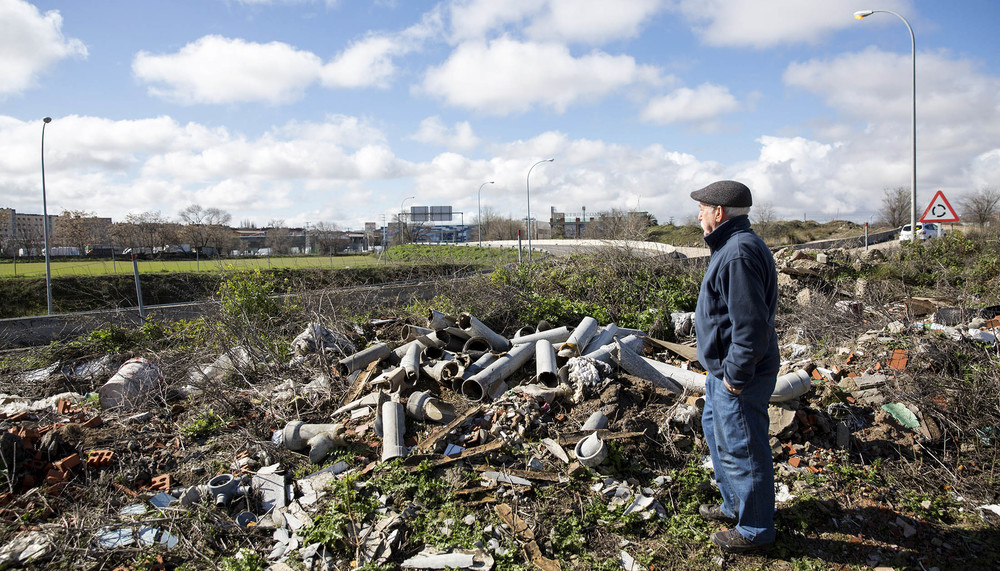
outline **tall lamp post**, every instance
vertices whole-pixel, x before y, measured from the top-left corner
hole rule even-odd
[[[45,125],[51,122],[51,117],[44,117],[41,136],[41,166],[42,184],[43,206],[43,237],[45,252],[46,288],[48,316],[53,314],[53,306],[51,282],[50,257],[50,248],[48,232],[48,227],[49,223],[47,215],[47,207],[45,183],[44,158],[44,143]]]
[[[554,157],[537,162],[530,167],[526,176],[527,213],[528,244],[528,262],[531,263],[532,259],[532,247],[531,230],[530,226],[531,222],[530,207],[530,174],[532,169],[540,164],[547,162],[554,162]]]
[[[911,134],[912,142],[911,198],[910,219],[911,232],[916,232],[916,78],[915,37],[912,28],[907,20],[902,16],[894,11],[886,10],[862,10],[854,13],[854,18],[860,20],[875,13],[888,13],[894,15],[904,22],[909,32],[911,40],[912,92],[912,130]]]
[[[404,198],[401,202],[398,224],[400,241],[400,245],[404,244],[403,243],[403,233],[402,218],[404,210],[404,203],[408,200],[414,199],[416,197],[412,196],[410,197]]]
[[[482,189],[485,184],[494,184],[494,181],[489,181],[482,183],[478,190],[478,224],[479,230],[478,234],[479,240],[479,247],[482,248],[482,230],[481,207],[481,193]]]

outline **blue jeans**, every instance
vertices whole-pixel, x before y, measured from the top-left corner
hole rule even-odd
[[[715,478],[723,499],[722,511],[738,519],[736,529],[747,539],[755,543],[772,543],[776,537],[773,518],[775,503],[773,462],[768,433],[769,424],[768,403],[776,382],[776,377],[755,378],[747,384],[740,395],[732,395],[720,380],[709,373],[706,383],[706,394],[702,425],[713,463]]]

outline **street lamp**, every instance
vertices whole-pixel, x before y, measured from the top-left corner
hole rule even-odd
[[[530,167],[526,176],[527,213],[528,231],[528,262],[531,263],[532,259],[532,247],[530,223],[531,219],[530,210],[530,174],[532,169],[538,165],[547,162],[554,162],[554,157],[537,162]]]
[[[41,136],[41,166],[42,184],[43,206],[43,238],[45,250],[46,285],[47,305],[48,315],[52,315],[53,308],[50,262],[50,248],[48,232],[48,226],[47,207],[45,183],[44,158],[44,143],[45,125],[51,122],[51,117],[44,117]]]
[[[894,11],[886,10],[862,10],[854,13],[854,18],[860,20],[877,12],[888,13],[894,15],[904,22],[909,32],[911,40],[912,82],[912,155],[910,226],[915,233],[916,223],[916,78],[915,37],[912,28],[907,20],[902,16]]]
[[[398,224],[400,239],[400,245],[404,244],[403,243],[403,233],[402,218],[404,210],[404,203],[408,200],[414,199],[416,197],[412,196],[410,197],[404,198],[401,202],[399,219]]]
[[[482,189],[485,184],[494,184],[494,181],[489,181],[482,183],[478,190],[478,215],[479,237],[479,247],[482,248],[482,230],[481,207],[481,193]]]

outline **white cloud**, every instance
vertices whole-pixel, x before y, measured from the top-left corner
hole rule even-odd
[[[730,113],[740,110],[742,106],[726,87],[707,83],[694,88],[679,88],[666,95],[650,100],[641,113],[642,120],[663,124],[679,123],[706,124],[723,114]]]
[[[855,156],[846,158],[848,162],[870,163],[875,159],[882,169],[873,169],[879,188],[909,185],[912,155],[911,129],[912,113],[912,64],[910,55],[883,52],[873,47],[860,52],[845,54],[829,60],[813,60],[790,64],[783,77],[787,84],[813,93],[825,99],[826,103],[850,119],[863,122],[863,131],[849,134]],[[917,148],[918,186],[950,187],[968,180],[969,159],[997,149],[1000,138],[1000,79],[983,73],[979,62],[952,57],[946,53],[917,53]]]
[[[536,0],[510,0],[499,2],[492,0],[456,0],[450,4],[449,10],[451,33],[452,40],[458,43],[469,40],[482,40],[492,32],[505,30],[509,25],[519,23],[531,16],[538,14],[543,9],[543,3]]]
[[[391,58],[402,51],[397,43],[390,38],[377,36],[364,39],[352,45],[323,67],[322,81],[325,86],[333,88],[352,88],[372,86],[387,87],[396,69]]]
[[[62,16],[55,10],[41,14],[35,6],[22,0],[0,0],[0,95],[7,93],[18,93],[35,85],[39,74],[59,60],[69,57],[87,58],[88,53],[86,46],[78,39],[64,37],[62,31]]]
[[[436,8],[424,14],[419,22],[397,33],[391,34],[371,35],[354,43],[323,67],[322,81],[325,86],[333,88],[388,87],[397,70],[394,59],[422,48],[424,42],[440,33],[442,27],[440,9]]]
[[[553,40],[597,45],[608,41],[635,37],[649,17],[661,8],[664,0],[619,0],[613,3],[602,0],[510,0],[502,2],[491,0],[464,0],[451,3],[450,10],[452,40],[458,43],[470,40],[484,40],[492,34],[517,33],[523,31],[526,38],[538,41]]]
[[[598,44],[613,40],[637,37],[644,23],[664,4],[661,0],[618,0],[612,3],[605,0],[550,0],[547,4],[547,9],[527,27],[526,33],[529,38],[542,40],[551,39],[594,44]]]
[[[800,0],[773,0],[763,3],[758,0],[672,0],[672,8],[681,13],[692,23],[694,31],[709,45],[724,46],[748,46],[763,48],[786,43],[817,43],[836,31],[857,24],[853,17],[855,11],[870,7],[858,4],[857,0],[824,0],[816,2],[807,2]],[[908,0],[881,0],[878,9],[906,12],[912,12],[912,2]]]
[[[421,123],[418,130],[411,138],[419,142],[441,146],[452,149],[467,150],[474,148],[479,144],[479,138],[475,135],[471,126],[468,121],[457,122],[451,130],[436,116],[425,118]]]
[[[201,38],[185,46],[175,54],[161,55],[139,52],[134,58],[132,68],[137,78],[153,85],[149,89],[150,94],[183,104],[263,101],[276,104],[297,100],[306,88],[319,77],[322,64],[318,56],[279,42],[263,44],[211,35]]]
[[[571,105],[600,98],[627,86],[642,83],[654,84],[661,81],[658,70],[650,66],[640,65],[630,56],[615,56],[597,51],[575,58],[566,46],[560,44],[521,42],[504,37],[486,44],[469,42],[460,45],[442,65],[428,69],[422,87],[427,93],[444,99],[448,104],[498,115],[526,111],[534,107],[547,107],[561,114]]]
[[[361,119],[333,114],[319,123],[287,123],[255,139],[195,124],[179,124],[168,116],[127,122],[80,116],[56,117],[46,128],[46,168],[50,209],[57,212],[64,208],[93,211],[119,219],[128,212],[156,210],[173,217],[179,207],[193,202],[243,212],[237,217],[254,216],[265,218],[283,209],[299,212],[304,204],[337,204],[344,213],[372,209],[363,203],[344,205],[332,190],[370,181],[390,180],[411,175],[415,166],[396,157],[380,131]],[[0,171],[6,173],[0,193],[0,203],[26,212],[41,212],[38,188],[38,135],[41,124],[0,116]]]

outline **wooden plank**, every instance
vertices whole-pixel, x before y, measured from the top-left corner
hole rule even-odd
[[[688,361],[695,362],[697,361],[697,348],[686,345],[670,342],[649,337],[647,337],[646,340],[662,348],[670,351],[678,355],[682,358]]]
[[[476,405],[457,417],[446,426],[436,431],[430,436],[422,441],[415,447],[415,451],[419,453],[431,453],[439,441],[469,418],[481,412],[484,407],[481,405]]]
[[[536,542],[533,532],[523,520],[513,512],[512,508],[507,504],[495,505],[495,511],[503,522],[507,524],[514,533],[515,539],[522,544],[528,558],[536,568],[545,571],[561,571],[561,565],[558,561],[544,557]]]

